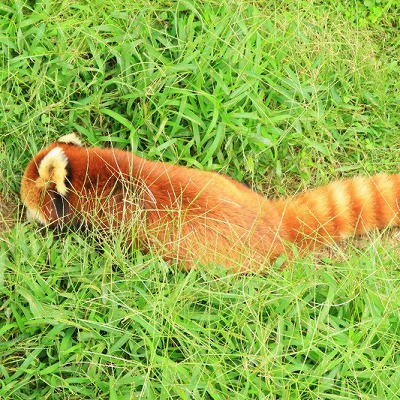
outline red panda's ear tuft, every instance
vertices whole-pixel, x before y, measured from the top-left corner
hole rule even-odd
[[[60,137],[57,141],[57,142],[61,143],[72,144],[77,146],[82,147],[82,143],[81,141],[75,133],[71,133]]]
[[[39,177],[36,181],[36,186],[42,188],[47,188],[51,183],[55,184],[55,188],[58,193],[62,196],[66,196],[68,190],[66,186],[68,159],[63,150],[59,147],[55,147],[44,157],[40,163],[38,170]]]

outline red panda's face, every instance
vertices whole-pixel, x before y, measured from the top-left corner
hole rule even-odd
[[[21,198],[27,210],[27,220],[34,220],[43,225],[55,224],[60,221],[67,213],[68,209],[68,203],[66,199],[67,193],[68,160],[63,149],[63,145],[82,146],[79,140],[74,134],[61,137],[58,142],[51,145],[44,149],[36,155],[26,168],[21,185]]]

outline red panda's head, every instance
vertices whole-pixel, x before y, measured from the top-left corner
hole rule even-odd
[[[126,209],[135,210],[138,191],[134,189],[136,180],[131,176],[134,158],[131,153],[117,149],[93,147],[83,147],[76,135],[70,134],[60,138],[57,142],[51,144],[36,154],[27,167],[21,183],[21,199],[27,209],[27,220],[35,220],[41,224],[59,228],[66,225],[83,226],[90,226],[94,224],[101,226],[120,225],[122,219],[130,216]]]
[[[56,143],[50,145],[38,153],[31,161],[26,168],[21,185],[21,198],[27,210],[27,219],[36,221],[44,225],[53,224],[62,220],[68,216],[69,212],[69,206],[67,198],[69,193],[68,182],[68,176],[70,172],[69,161],[65,152],[66,148],[83,146],[77,136],[73,134],[62,136]]]

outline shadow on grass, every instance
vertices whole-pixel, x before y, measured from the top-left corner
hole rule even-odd
[[[18,213],[18,208],[17,204],[16,199],[9,199],[5,198],[1,193],[0,195],[0,236],[9,229],[15,225],[17,218]]]

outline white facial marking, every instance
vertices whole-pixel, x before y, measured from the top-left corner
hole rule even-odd
[[[67,195],[67,188],[65,184],[67,173],[68,158],[66,156],[63,150],[59,147],[55,147],[44,157],[39,166],[38,171],[41,182],[45,185],[50,182],[54,182],[56,184],[56,188],[59,194],[63,196]]]
[[[63,136],[58,139],[57,142],[69,144],[73,144],[82,147],[82,143],[75,133],[71,133]]]
[[[46,225],[50,222],[45,219],[45,218],[38,210],[34,210],[29,208],[27,208],[26,213],[26,215],[28,222],[36,221],[42,225]]]

